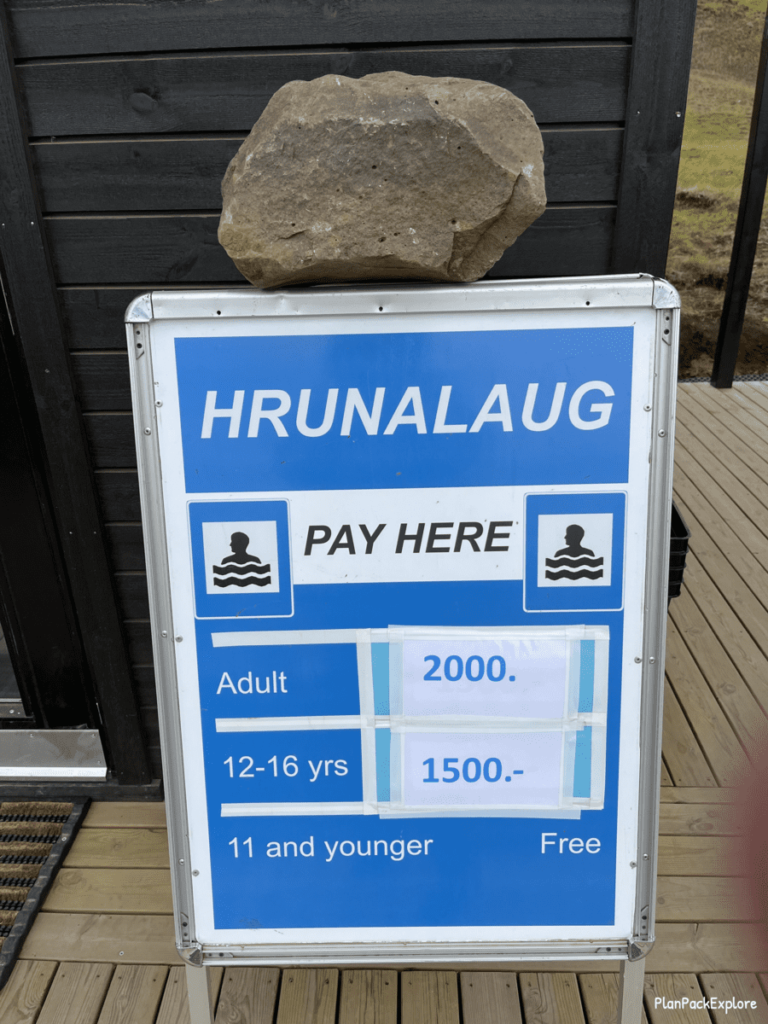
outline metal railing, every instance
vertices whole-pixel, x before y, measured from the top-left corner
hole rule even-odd
[[[732,386],[744,322],[759,234],[768,173],[768,77],[766,73],[768,65],[768,19],[767,15],[762,42],[744,176],[726,291],[715,354],[711,383],[715,388],[728,388]]]

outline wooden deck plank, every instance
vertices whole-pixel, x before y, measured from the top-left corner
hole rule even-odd
[[[659,1005],[659,1000],[680,1001],[686,998],[690,1000],[701,1001],[703,997],[696,975],[687,973],[667,973],[663,974],[646,975],[644,990],[645,1002],[650,1024],[711,1024],[707,1010],[702,1007],[693,1009],[688,1006],[676,1009],[672,1004],[663,1002]]]
[[[575,973],[534,973],[524,972],[519,975],[520,991],[522,999],[526,1024],[584,1024],[584,1014],[582,1008],[577,978]]]
[[[185,966],[171,967],[166,983],[160,1007],[155,1024],[190,1024],[190,1017]],[[223,967],[208,968],[210,975],[211,984],[212,1008],[215,1013],[224,973]]]
[[[347,970],[342,972],[340,984],[339,1024],[396,1024],[398,1007],[398,973],[393,970]]]
[[[691,596],[689,587],[684,586],[678,599],[674,601],[671,613],[672,621],[725,715],[741,744],[749,750],[764,740],[768,729],[768,722],[761,706],[719,641]],[[768,687],[763,697],[768,700]]]
[[[713,1002],[710,1011],[715,1024],[766,1024],[768,1020],[768,1004],[755,974],[727,973],[702,974],[700,981],[705,998],[718,1000],[717,1005]],[[729,999],[737,1002],[756,1003],[756,1006],[749,1005],[745,1008],[731,1007],[727,1011],[718,1004]]]
[[[692,565],[698,562],[723,595],[727,595],[727,602],[763,655],[768,658],[768,618],[766,606],[744,585],[743,579],[729,559],[729,554],[722,546],[729,547],[729,538],[717,532],[715,523],[710,522],[709,530],[687,502],[679,490],[676,495],[680,510],[693,534],[691,545],[693,554]],[[717,537],[717,542],[710,536],[710,528]]]
[[[701,434],[706,438],[706,443],[698,438],[681,422],[676,428],[675,451],[675,460],[684,467],[695,484],[701,488],[703,479],[708,479],[711,485],[722,491],[748,521],[747,540],[751,534],[759,534],[766,539],[765,529],[762,525],[765,515],[768,498],[768,485],[717,441],[716,435],[700,427]],[[719,500],[723,500],[719,491],[715,491]]]
[[[755,437],[750,427],[725,413],[717,406],[709,406],[698,396],[686,398],[691,414],[685,418],[695,432],[702,423],[714,431],[725,446],[733,453],[734,459],[747,466],[764,482],[768,482],[768,444]]]
[[[720,402],[723,407],[729,410],[737,408],[752,418],[759,424],[768,430],[768,413],[746,395],[741,387],[727,389],[728,393],[724,394],[717,389],[714,397],[716,402]]]
[[[335,1024],[336,1012],[339,972],[336,968],[301,969],[287,968],[283,971],[277,1017],[277,1024]]]
[[[700,423],[708,425],[712,431],[716,432],[723,445],[733,453],[734,461],[739,466],[746,465],[763,483],[768,482],[768,440],[755,431],[762,431],[762,426],[738,409],[731,410],[718,407],[709,396],[705,399],[697,395],[690,403],[697,419],[690,419],[692,429],[697,430]]]
[[[617,1024],[618,1010],[618,993],[619,983],[618,974],[592,974],[588,975],[579,975],[579,982],[583,1004],[588,1024]],[[642,1024],[647,1024],[647,1017],[643,1006],[642,1013]]]
[[[460,973],[460,984],[463,1024],[523,1024],[516,975],[510,972],[480,972],[466,971]]]
[[[716,389],[704,387],[694,392],[694,396],[718,422],[722,422],[727,426],[731,424],[739,427],[739,434],[747,444],[752,444],[758,452],[768,451],[768,428],[739,402],[730,400],[732,396]]]
[[[175,944],[173,916],[152,915],[100,915],[40,912],[36,918],[20,954],[24,960],[49,960],[55,957],[72,962],[101,962],[151,965],[155,964],[178,965],[179,957]]]
[[[169,858],[166,829],[157,828],[91,828],[80,830],[65,861],[66,867],[99,868],[116,867],[149,868],[169,868]]]
[[[46,911],[53,912],[136,914],[171,914],[173,910],[172,904],[170,870],[151,868],[74,868],[64,867],[59,872],[44,905]]]
[[[718,787],[718,781],[708,762],[698,738],[695,734],[671,685],[668,674],[665,676],[662,747],[664,757],[676,786],[697,787]]]
[[[714,775],[698,742],[683,712],[676,695],[669,684],[669,680],[665,679],[662,747],[664,758],[676,787],[705,787],[714,789],[717,785]]]
[[[662,804],[667,803],[695,804],[702,803],[710,803],[731,804],[735,802],[735,790],[724,787],[720,788],[676,786],[672,789],[662,789],[660,795]]]
[[[699,404],[688,401],[689,414],[681,405],[682,415],[678,416],[676,428],[676,455],[678,445],[701,464],[730,495],[730,480],[735,479],[738,493],[743,487],[749,496],[750,506],[768,507],[768,464],[765,460],[765,454],[761,454],[738,438],[731,436],[729,444],[724,438],[725,428],[705,412]],[[749,514],[748,506],[742,506],[745,514]]]
[[[82,964],[74,963],[61,963],[52,984],[36,1024],[95,1024],[101,1011],[111,980],[114,968],[111,964],[97,963]]]
[[[733,458],[749,468],[764,483],[768,483],[768,444],[762,453],[718,419],[713,416],[711,411],[687,388],[678,388],[678,397],[677,420],[686,424],[697,436],[703,428],[710,432],[706,436],[714,433],[718,441]]]
[[[766,381],[734,381],[732,386],[733,390],[747,398],[758,403],[762,408],[768,412],[768,392],[765,387]]]
[[[760,403],[762,407],[768,411],[768,391],[765,381],[734,381],[733,389],[751,399]]]
[[[98,1019],[98,1024],[147,1024],[154,1021],[160,1003],[168,972],[168,967],[159,965],[143,966],[129,965],[120,966],[115,969],[103,1007]]]
[[[224,976],[216,1016],[216,1024],[273,1024],[275,1007],[280,984],[280,968],[240,967],[226,969]]]
[[[765,568],[758,561],[729,523],[691,482],[686,473],[678,464],[675,474],[675,493],[689,510],[695,510],[695,519],[715,543],[717,548],[741,579],[765,608],[768,604],[768,585]],[[692,539],[692,548],[703,562],[703,558],[697,532]],[[740,528],[744,517],[738,514],[731,522]],[[735,593],[737,588],[728,586],[729,592]]]
[[[97,801],[91,804],[82,826],[84,828],[166,828],[165,802],[117,802]]]
[[[397,1024],[398,1010],[398,976],[395,970],[346,970],[341,973],[338,1024]]]
[[[675,785],[664,760],[662,755],[661,766],[661,787],[671,787]]]
[[[764,382],[739,383],[735,382],[731,391],[747,401],[740,407],[746,411],[750,411],[754,406],[760,420],[759,413],[762,413],[762,422],[765,423],[765,414],[768,413],[768,394],[764,387]],[[768,459],[768,446],[766,446],[765,454]],[[725,407],[727,410],[727,403]]]
[[[706,502],[722,519],[731,524],[738,524],[739,538],[750,554],[752,559],[760,566],[761,574],[754,572],[759,576],[764,589],[766,582],[765,575],[768,568],[768,538],[739,506],[736,501],[725,488],[725,481],[721,487],[711,472],[701,467],[699,463],[686,455],[685,448],[676,449],[675,466],[675,486],[679,486],[678,477],[683,474],[690,485],[701,495],[706,497]],[[764,516],[761,505],[753,499],[754,508],[749,513],[759,520]],[[746,501],[733,480],[729,480],[727,485],[738,491],[742,501]]]
[[[768,712],[768,660],[753,639],[724,595],[693,553],[689,551],[685,571],[686,584],[683,589],[688,592],[705,619],[708,627],[717,637],[726,652],[746,682],[764,712]]]
[[[724,971],[742,971],[755,972],[768,970],[768,962],[763,963],[762,942],[762,926],[752,923],[681,923],[667,922],[656,925],[657,940],[646,960],[646,971],[650,973],[666,971],[683,972]]]
[[[728,805],[720,804],[678,804],[664,803],[660,805],[659,834],[665,836],[699,835],[728,836],[737,834],[737,828],[733,813]]]
[[[759,920],[759,910],[747,911],[741,892],[742,882],[739,878],[709,876],[701,877],[665,876],[657,878],[657,897],[656,922],[721,922],[751,920]]]
[[[31,962],[17,961],[6,984],[0,992],[0,1020],[5,1024],[34,1024],[48,992],[58,965],[56,961],[43,961]]]
[[[741,745],[722,709],[707,685],[703,676],[674,625],[674,621],[669,621],[667,631],[666,669],[669,681],[694,732],[720,785],[735,784],[748,764]]]
[[[736,873],[731,864],[732,858],[733,842],[730,838],[715,836],[660,836],[658,843],[658,875],[712,876],[729,877]]]
[[[401,1024],[459,1024],[459,999],[457,979],[457,973],[452,971],[409,971],[401,973]]]

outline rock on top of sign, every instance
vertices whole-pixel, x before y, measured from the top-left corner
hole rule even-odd
[[[294,283],[406,278],[470,282],[483,276],[545,208],[542,137],[529,108],[509,91],[489,83],[457,78],[434,78],[387,72],[356,79],[330,75],[308,82],[294,80],[276,93],[230,164],[222,182],[223,206],[218,238],[242,274],[255,285],[265,288]]]

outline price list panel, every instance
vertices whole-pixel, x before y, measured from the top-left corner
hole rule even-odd
[[[323,307],[323,315],[286,315],[282,298],[216,298],[209,317],[160,316],[147,331],[147,356],[135,356],[134,374],[151,388],[157,462],[153,498],[163,511],[163,547],[150,545],[148,564],[167,559],[167,609],[155,609],[156,636],[173,636],[167,719],[178,713],[190,896],[196,935],[206,948],[287,950],[315,944],[503,942],[594,941],[629,934],[634,903],[639,735],[652,427],[658,310],[645,303],[567,312],[542,308],[408,314],[344,313],[346,297],[320,290],[305,302]],[[509,285],[498,293],[512,297],[526,288]]]

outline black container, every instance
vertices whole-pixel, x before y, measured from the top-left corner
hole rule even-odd
[[[670,600],[680,595],[685,565],[691,534],[674,502],[673,501],[671,516],[671,532],[669,567],[668,598]]]

